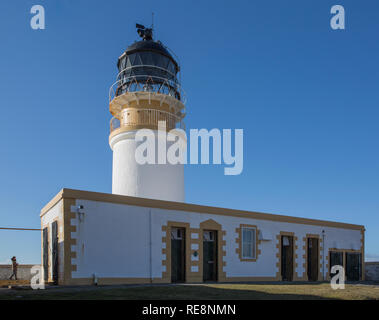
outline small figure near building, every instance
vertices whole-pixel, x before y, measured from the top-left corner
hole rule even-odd
[[[18,264],[16,260],[16,257],[14,256],[11,258],[12,262],[12,274],[9,279],[10,281],[14,276],[16,281],[17,279],[17,268]]]

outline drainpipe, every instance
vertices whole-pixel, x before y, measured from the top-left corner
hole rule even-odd
[[[150,283],[152,283],[152,220],[151,209],[149,209],[149,267],[150,279]]]
[[[323,281],[325,281],[325,230],[322,230],[322,238],[323,248],[322,261],[323,265],[322,266],[322,270],[323,274],[322,275]]]

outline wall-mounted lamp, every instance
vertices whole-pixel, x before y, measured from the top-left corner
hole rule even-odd
[[[84,206],[83,205],[79,205],[76,207],[77,211],[76,209],[78,216],[78,218],[81,223],[82,220],[83,215],[84,217],[84,212],[80,212],[80,210],[84,209]]]

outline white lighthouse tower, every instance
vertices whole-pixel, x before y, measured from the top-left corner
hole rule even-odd
[[[178,77],[180,70],[179,64],[160,41],[153,41],[152,29],[137,24],[138,32],[142,40],[134,43],[119,57],[117,66],[119,71],[116,81],[110,89],[110,111],[113,116],[111,123],[111,130],[109,138],[110,147],[113,151],[113,164],[112,193],[117,194],[137,197],[184,202],[184,173],[182,164],[158,164],[158,152],[156,152],[156,164],[138,164],[135,158],[135,150],[141,142],[136,142],[135,136],[138,129],[151,129],[155,134],[155,143],[157,147],[159,142],[158,133],[158,121],[165,121],[166,125],[165,132],[177,128],[184,129],[183,119],[185,115],[184,96]]]

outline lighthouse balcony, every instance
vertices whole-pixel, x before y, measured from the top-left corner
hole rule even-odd
[[[168,131],[176,128],[179,129],[185,130],[185,125],[183,119],[184,115],[179,116],[172,113],[155,109],[141,109],[130,108],[123,110],[121,118],[113,117],[110,122],[110,133],[117,133],[114,131],[123,131],[143,129],[143,128],[156,130],[158,127],[158,121],[164,121],[166,124],[166,130]]]
[[[171,75],[165,75],[160,72],[159,76],[150,74],[143,74],[134,68],[132,71],[124,70],[117,75],[117,81],[110,87],[109,94],[109,102],[113,101],[117,97],[128,93],[131,94],[138,92],[146,92],[152,94],[166,95],[176,99],[184,105],[186,101],[186,95],[179,82],[178,79]],[[144,69],[149,68],[153,69],[158,67],[152,66],[144,66]]]

